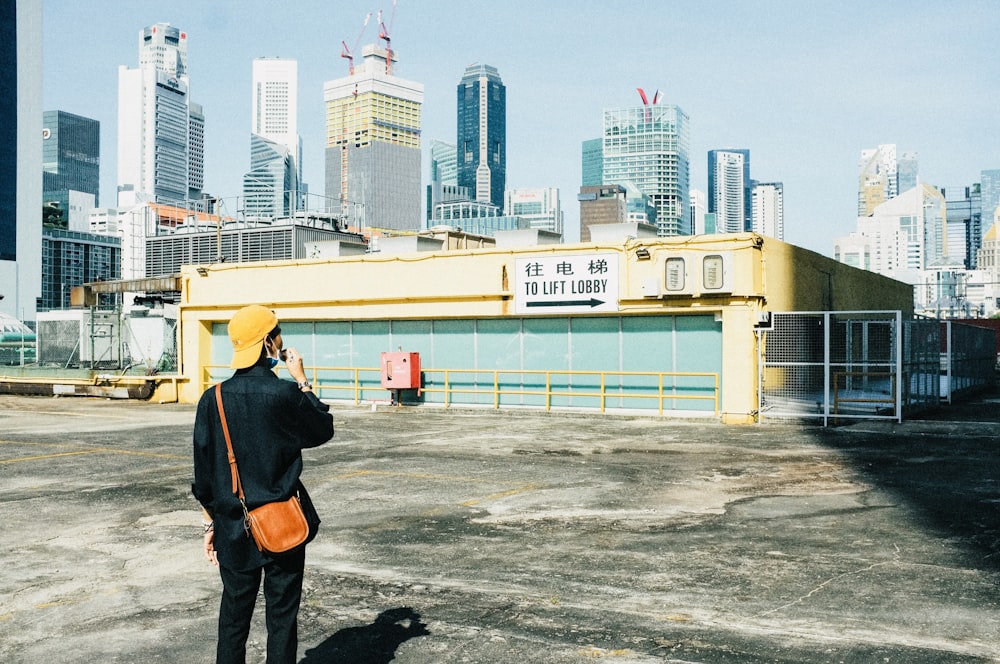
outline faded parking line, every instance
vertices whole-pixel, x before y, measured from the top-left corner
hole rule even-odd
[[[337,480],[368,476],[401,477],[415,479],[421,479],[450,482],[460,482],[474,484],[512,484],[507,482],[472,477],[423,473],[371,470],[358,470],[336,475],[332,479]],[[525,484],[515,484],[511,489],[486,496],[461,502],[460,505],[467,507],[541,489],[543,485],[531,483]]]
[[[136,450],[127,450],[102,447],[94,448],[77,449],[73,451],[59,452],[0,460],[1,465],[74,456],[78,456],[103,453],[130,456],[139,456],[169,459],[187,459],[187,456],[163,453],[147,452]],[[46,443],[11,441],[0,440],[0,445],[10,445],[66,448],[75,446],[59,443]]]

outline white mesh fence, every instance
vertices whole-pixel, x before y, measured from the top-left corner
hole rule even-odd
[[[875,418],[902,420],[903,413],[938,402],[940,393],[939,366],[940,326],[937,320],[904,318],[899,311],[858,311],[854,312],[812,312],[772,313],[769,325],[758,329],[760,354],[759,373],[759,412],[761,419],[783,417],[828,419]]]

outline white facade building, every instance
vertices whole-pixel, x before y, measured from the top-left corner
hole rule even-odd
[[[947,255],[947,237],[945,233],[945,201],[938,190],[929,185],[920,185],[878,206],[870,217],[858,218],[858,232],[872,239],[872,271],[915,284],[914,273],[931,267]]]
[[[187,34],[163,22],[139,30],[139,68],[119,67],[117,181],[120,207],[150,201],[175,203],[200,196],[203,180],[204,148],[204,117],[201,107],[190,102],[187,66]]]
[[[752,195],[752,207],[753,231],[758,234],[783,240],[783,184],[778,182],[770,183],[756,183],[753,188]]]
[[[520,217],[529,223],[531,229],[540,229],[563,234],[563,214],[560,203],[559,190],[555,188],[518,188],[505,190],[505,199],[504,214],[508,216],[515,216]]]
[[[293,154],[298,152],[300,141],[297,126],[297,62],[291,59],[271,58],[258,58],[253,61],[252,70],[251,132],[286,146]],[[295,154],[297,159],[301,155]]]
[[[943,292],[939,286],[956,281],[950,274],[962,269],[948,264],[948,246],[946,228],[946,201],[937,189],[929,185],[919,185],[877,206],[870,216],[858,217],[857,232],[835,239],[834,258],[838,261],[875,272],[915,286],[915,307],[921,312],[935,307]]]
[[[748,168],[746,151],[714,150],[713,172],[708,175],[713,179],[712,199],[709,209],[716,213],[716,233],[737,233],[745,231],[746,213],[746,192],[750,185],[747,179]]]
[[[297,64],[295,60],[276,58],[258,58],[253,61],[252,75],[250,171],[244,176],[243,189],[247,217],[259,218],[287,216],[304,207],[302,177],[302,145],[297,126]]]
[[[690,223],[695,235],[700,235],[706,233],[707,196],[705,192],[697,189],[692,189],[689,193]]]

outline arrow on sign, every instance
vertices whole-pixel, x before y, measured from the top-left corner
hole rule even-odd
[[[586,306],[595,307],[605,303],[603,301],[592,298],[588,300],[549,301],[533,301],[525,303],[527,307],[552,307],[575,306]]]

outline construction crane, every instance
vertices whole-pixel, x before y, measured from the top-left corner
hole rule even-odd
[[[386,45],[386,74],[391,74],[392,67],[393,53],[391,47],[391,31],[394,19],[396,8],[396,0],[393,0],[392,9],[388,29],[382,19],[382,10],[379,10],[378,20],[380,29],[379,38],[385,41]]]
[[[354,69],[353,52],[357,47],[364,34],[365,30],[372,15],[372,12],[369,12],[364,20],[362,28],[352,47],[348,48],[346,41],[342,41],[342,48],[341,57],[347,59],[349,63],[349,74],[354,75]]]

